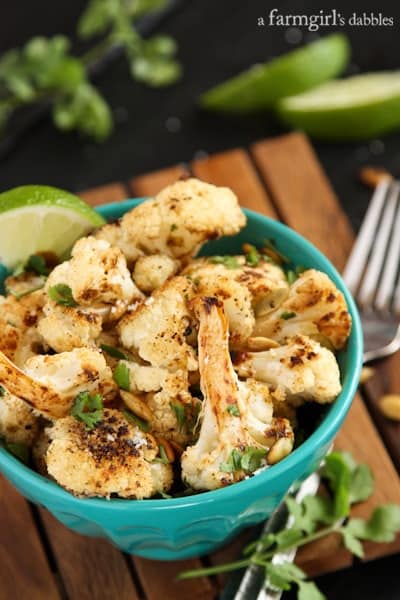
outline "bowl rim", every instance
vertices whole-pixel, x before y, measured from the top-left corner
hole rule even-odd
[[[304,237],[286,225],[250,209],[242,208],[247,216],[256,221],[273,229],[273,235],[289,238],[293,242],[301,245],[303,249],[314,256],[319,264],[318,268],[327,273],[344,295],[352,321],[351,341],[352,345],[350,361],[351,368],[338,399],[332,404],[328,415],[309,437],[289,455],[283,460],[254,476],[223,488],[175,498],[155,498],[139,500],[116,498],[109,499],[99,498],[85,498],[77,497],[60,486],[22,463],[0,446],[0,468],[15,475],[15,480],[23,479],[25,484],[39,499],[42,494],[44,503],[50,505],[52,501],[61,501],[76,509],[87,509],[124,512],[150,508],[154,510],[188,507],[200,504],[208,504],[215,501],[232,500],[236,496],[280,478],[298,464],[303,462],[318,448],[322,447],[333,438],[350,407],[357,389],[362,365],[363,349],[363,337],[360,317],[354,301],[339,273],[326,256]],[[95,208],[104,217],[113,217],[117,213],[122,213],[143,202],[147,198],[130,198],[123,201],[104,204]]]

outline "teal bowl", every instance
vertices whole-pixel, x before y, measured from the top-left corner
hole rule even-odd
[[[314,246],[288,227],[251,211],[246,211],[248,222],[246,228],[237,236],[209,242],[204,249],[204,254],[239,253],[243,242],[261,245],[266,238],[275,240],[277,247],[295,263],[324,271],[344,293],[353,321],[352,332],[346,349],[338,354],[341,371],[343,389],[334,404],[330,406],[320,424],[307,440],[282,461],[253,477],[225,488],[187,497],[168,499],[133,500],[111,499],[83,499],[75,497],[54,483],[25,466],[4,450],[0,448],[0,470],[13,485],[29,500],[48,509],[62,524],[83,535],[106,538],[123,551],[149,558],[167,560],[182,559],[209,553],[235,536],[244,528],[258,523],[268,517],[295,481],[302,479],[318,467],[333,441],[348,411],[357,388],[362,362],[362,334],[359,316],[352,298],[334,267]],[[99,207],[98,212],[108,219],[116,219],[143,200],[128,200]]]

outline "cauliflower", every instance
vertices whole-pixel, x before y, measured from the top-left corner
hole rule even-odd
[[[283,271],[278,267],[260,259],[258,267],[252,267],[246,264],[245,256],[234,256],[230,262],[213,263],[214,258],[209,259],[205,258],[193,260],[183,272],[192,279],[195,284],[196,294],[215,296],[222,300],[229,323],[230,339],[230,348],[239,349],[245,345],[247,340],[252,334],[255,324],[254,313],[261,314],[266,314],[267,310],[272,310],[288,293],[288,286]]]
[[[339,366],[333,353],[312,339],[299,335],[289,339],[285,345],[261,352],[253,353],[239,353],[235,363],[235,367],[241,377],[252,377],[282,391],[289,402],[294,403],[305,400],[311,400],[322,404],[333,402],[341,390]]]
[[[124,303],[127,307],[132,301],[142,299],[143,295],[133,282],[126,264],[126,260],[119,248],[111,246],[107,241],[88,236],[78,240],[73,247],[71,259],[55,267],[49,276],[46,285],[46,292],[54,285],[61,284],[68,285],[71,289],[73,298],[79,305],[92,307],[98,305],[104,305],[118,303]]]
[[[199,298],[192,303],[200,323],[199,336],[199,362],[202,390],[204,397],[201,428],[199,438],[195,445],[187,447],[181,458],[183,480],[195,489],[215,489],[242,479],[268,462],[275,462],[278,457],[282,458],[291,451],[293,444],[293,432],[288,421],[282,418],[282,427],[278,427],[272,416],[272,404],[267,388],[254,382],[239,382],[231,364],[228,342],[228,323],[220,301],[212,297]],[[276,444],[280,445],[273,453]]]
[[[79,348],[72,351],[53,355],[43,355],[30,358],[25,364],[24,371],[20,370],[6,358],[4,354],[0,353],[0,384],[4,385],[11,393],[24,400],[42,414],[51,418],[59,418],[68,414],[75,398],[79,392],[84,391],[99,393],[103,396],[105,400],[113,398],[117,392],[117,387],[113,379],[111,370],[107,365],[101,352],[84,348]]]
[[[138,288],[144,292],[151,292],[160,287],[171,277],[176,274],[180,267],[180,262],[166,255],[160,254],[155,254],[150,256],[143,256],[138,258],[135,264],[133,272],[133,278]]]
[[[0,437],[5,439],[8,442],[22,444],[31,447],[39,433],[40,425],[39,418],[34,414],[31,407],[18,397],[10,393],[3,387],[0,395]]]
[[[152,366],[169,369],[171,372],[178,369],[197,370],[197,362],[194,350],[187,342],[186,338],[192,331],[192,324],[191,315],[187,306],[187,302],[193,294],[193,284],[184,277],[173,277],[163,287],[157,290],[142,304],[133,312],[126,314],[117,325],[122,345],[126,348],[138,354],[141,359],[148,362]]]
[[[350,334],[351,326],[351,319],[343,295],[325,273],[310,269],[301,274],[291,287],[288,298],[282,302],[277,309],[257,319],[253,335],[269,337],[280,342],[297,334],[301,334],[311,337],[330,348],[337,349],[343,348]]]
[[[69,352],[76,348],[85,347],[94,347],[97,339],[100,335],[102,330],[103,316],[100,312],[96,312],[82,308],[64,306],[53,301],[49,300],[45,305],[43,309],[43,314],[38,323],[38,332],[49,346],[57,352]]]
[[[37,327],[37,322],[41,315],[43,306],[45,301],[45,295],[42,290],[38,290],[22,297],[18,300],[15,296],[0,297],[0,351],[4,353],[7,357],[19,367],[22,367],[28,358],[35,355],[42,349],[43,339],[40,334]]]
[[[121,249],[130,263],[134,262],[140,255],[164,254],[182,260],[186,260],[196,254],[205,241],[227,235],[234,235],[245,225],[246,219],[240,208],[235,194],[228,188],[214,186],[193,178],[184,181],[180,180],[162,190],[154,199],[144,202],[127,213],[117,223],[106,225],[96,232],[97,239],[104,239]]]
[[[167,491],[173,482],[172,465],[155,462],[158,452],[158,446],[153,436],[146,434],[133,424],[127,421],[119,411],[111,409],[104,409],[102,420],[92,429],[88,429],[81,423],[71,416],[60,419],[50,428],[46,430],[51,442],[44,457],[48,472],[57,482],[75,495],[88,497],[95,496],[109,498],[113,493],[121,497],[141,499],[150,497],[161,491]]]

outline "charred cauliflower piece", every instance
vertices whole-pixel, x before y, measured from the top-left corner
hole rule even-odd
[[[101,335],[103,320],[103,314],[82,308],[71,307],[58,304],[52,300],[48,300],[43,310],[43,315],[38,324],[38,332],[49,346],[57,352],[68,352],[81,347],[94,347],[97,339]]]
[[[305,336],[296,336],[287,341],[285,345],[262,352],[239,354],[235,362],[235,366],[240,376],[245,377],[253,377],[258,380],[266,383],[273,388],[282,391],[285,397],[289,402],[297,404],[308,399],[322,404],[333,402],[341,390],[339,366],[333,353],[316,342]]]
[[[192,279],[195,284],[196,294],[215,296],[222,300],[229,323],[230,337],[230,348],[239,349],[245,345],[247,340],[252,334],[255,324],[255,314],[265,314],[281,302],[288,294],[288,286],[282,269],[265,261],[260,261],[259,266],[253,267],[246,264],[245,256],[234,256],[229,264],[213,263],[213,258],[209,259],[205,258],[196,259],[182,272]]]
[[[40,425],[40,420],[33,412],[32,408],[22,400],[16,396],[10,393],[4,388],[2,388],[0,398],[0,437],[11,443],[20,443],[25,445],[31,447],[39,433]]]
[[[62,486],[77,496],[90,497],[95,496],[109,498],[113,493],[123,498],[143,499],[148,498],[161,491],[166,491],[170,488],[173,478],[171,465],[153,462],[158,453],[158,446],[153,436],[146,434],[126,420],[120,411],[105,408],[102,420],[92,429],[88,429],[73,417],[69,416],[58,420],[47,432],[50,438],[50,444],[45,455],[48,473]]]
[[[30,357],[36,355],[41,348],[44,341],[39,332],[37,327],[37,323],[42,313],[43,306],[45,302],[45,294],[41,289],[18,299],[14,296],[0,297],[0,351],[4,353],[7,357],[19,367],[22,367],[26,360]]]
[[[142,299],[143,295],[137,288],[133,282],[126,264],[126,260],[119,248],[111,246],[107,241],[88,236],[77,241],[73,247],[71,259],[56,267],[49,275],[46,286],[47,291],[53,286],[60,283],[68,285],[71,289],[73,298],[78,305],[90,307],[106,305],[121,302],[127,305],[134,300]]]
[[[271,462],[275,462],[276,454],[282,457],[291,451],[293,444],[293,434],[289,422],[285,420],[281,429],[275,428],[276,435],[271,435],[274,427],[270,398],[265,386],[238,381],[230,359],[228,341],[228,323],[220,301],[211,297],[199,297],[193,301],[193,307],[200,322],[199,337],[199,364],[201,380],[201,388],[204,396],[201,428],[199,438],[195,445],[188,447],[182,455],[182,478],[194,489],[215,489],[243,479],[261,466],[265,466],[271,453]],[[280,443],[281,448],[273,452],[275,443]]]
[[[172,371],[179,369],[197,370],[197,362],[194,350],[187,342],[186,338],[191,332],[191,315],[187,306],[187,302],[193,294],[193,284],[184,277],[174,277],[150,296],[133,312],[129,313],[122,318],[118,325],[121,342],[124,347],[138,354],[141,359],[148,362],[152,366],[168,369]]]
[[[136,262],[132,273],[134,281],[140,290],[144,292],[149,293],[160,287],[171,277],[177,273],[180,267],[180,262],[166,255],[160,254],[155,254],[150,256],[143,256],[138,258]]]
[[[330,348],[337,350],[343,348],[350,334],[351,328],[351,319],[343,295],[325,273],[311,269],[302,273],[290,288],[289,296],[277,309],[257,319],[253,335],[269,337],[281,342],[288,338],[298,334],[309,336]]]
[[[4,385],[9,391],[25,401],[31,406],[44,415],[50,418],[59,418],[69,414],[73,401],[79,392],[84,391],[99,393],[103,396],[105,400],[113,398],[117,392],[117,388],[113,378],[111,369],[107,366],[104,357],[100,352],[84,348],[79,348],[70,352],[32,357],[26,363],[23,372],[7,359],[4,354],[0,353],[0,384]]]
[[[234,235],[245,225],[246,219],[239,206],[236,196],[229,188],[215,186],[192,178],[184,181],[179,181],[163,189],[154,199],[144,202],[124,215],[118,223],[104,226],[96,234],[97,239],[104,239],[121,249],[130,263],[134,262],[140,255],[164,254],[184,261],[196,254],[205,241],[227,235]]]

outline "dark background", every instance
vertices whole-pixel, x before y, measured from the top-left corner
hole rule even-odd
[[[209,153],[242,145],[282,132],[282,128],[268,115],[256,118],[227,119],[201,113],[196,107],[196,100],[202,91],[256,62],[267,60],[297,46],[288,42],[285,27],[257,27],[257,17],[266,17],[275,5],[281,14],[317,14],[322,9],[327,13],[334,7],[349,19],[353,12],[381,14],[394,17],[394,27],[369,27],[339,28],[349,34],[353,51],[349,73],[400,68],[400,7],[391,2],[337,2],[333,5],[289,1],[273,2],[269,0],[188,0],[181,2],[165,20],[160,29],[174,36],[179,44],[179,56],[186,70],[183,80],[171,88],[152,90],[132,81],[123,58],[117,60],[96,81],[114,111],[116,125],[112,136],[101,146],[75,136],[58,132],[46,117],[30,129],[0,163],[0,191],[18,185],[30,183],[50,184],[76,191],[116,180],[126,180],[135,175],[184,161]],[[371,193],[356,180],[359,169],[362,164],[383,165],[395,174],[400,175],[400,133],[382,139],[351,144],[335,144],[315,143],[316,151],[354,227],[358,228]],[[0,52],[20,44],[33,35],[62,33],[73,35],[76,20],[85,4],[84,0],[53,1],[49,0],[14,0],[12,4],[4,1],[0,23]],[[400,600],[400,557],[396,556],[321,578],[319,584],[330,600]],[[323,27],[317,34],[302,29],[302,43],[334,30]]]

